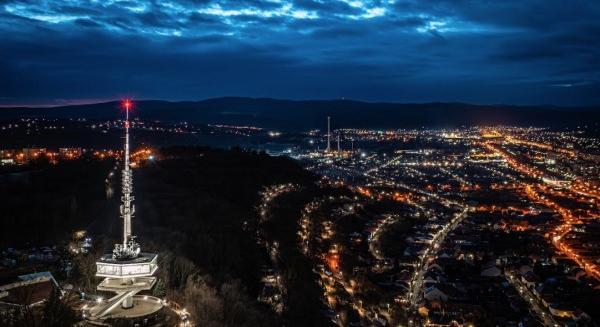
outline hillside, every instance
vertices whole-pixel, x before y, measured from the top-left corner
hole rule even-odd
[[[600,121],[600,108],[596,107],[513,106],[501,105],[479,105],[456,103],[426,103],[418,104],[374,103],[344,100],[329,100],[297,101],[287,100],[226,97],[199,101],[173,102],[153,100],[143,100],[135,102],[138,109],[133,113],[144,120],[187,121],[196,123],[239,124],[291,130],[301,130],[324,127],[324,116],[333,115],[335,127],[388,128],[415,127],[447,127],[500,124],[546,126],[563,126]],[[29,117],[106,119],[115,119],[121,117],[118,101],[93,104],[47,108],[0,108],[0,119]]]
[[[261,291],[262,267],[268,263],[268,257],[256,238],[257,218],[256,207],[263,187],[283,183],[295,183],[299,185],[313,185],[315,178],[290,159],[237,149],[225,150],[191,147],[172,147],[160,149],[159,160],[134,170],[136,215],[133,221],[133,228],[145,251],[159,252],[160,268],[157,274],[162,287],[156,287],[154,292],[175,300],[188,308],[194,320],[203,322],[203,326],[266,326],[295,325],[256,300]],[[17,174],[7,171],[0,173],[0,179],[6,187],[0,190],[2,197],[6,199],[0,224],[0,246],[20,249],[43,245],[62,247],[69,241],[74,230],[86,229],[95,241],[91,254],[75,256],[73,274],[66,281],[95,294],[95,260],[101,255],[110,251],[114,243],[121,235],[121,220],[118,214],[119,174],[105,180],[113,165],[113,161],[88,161],[83,159],[54,165],[40,164]],[[306,317],[321,319],[318,297],[314,297],[311,304],[315,310],[301,313]],[[294,229],[297,224],[295,217],[285,220],[285,226]],[[107,198],[107,185],[115,185],[113,195]],[[311,275],[298,282],[312,283]],[[35,206],[28,205],[28,201],[35,201]],[[295,293],[304,292],[303,287]]]

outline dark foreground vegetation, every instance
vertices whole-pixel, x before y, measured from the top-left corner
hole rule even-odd
[[[265,257],[256,241],[255,227],[257,220],[255,207],[259,199],[259,192],[267,185],[291,182],[305,184],[312,183],[313,178],[288,158],[274,158],[263,154],[233,150],[228,151],[188,148],[170,148],[162,152],[162,160],[139,171],[136,177],[136,200],[139,219],[133,227],[142,238],[141,242],[146,250],[160,251],[161,264],[160,277],[168,296],[188,307],[194,319],[206,326],[273,326],[283,324],[282,318],[271,312],[269,308],[257,302],[259,291],[260,269]],[[290,224],[295,225],[295,220],[290,220]]]
[[[105,180],[114,162],[108,160],[100,161],[76,160],[78,161],[65,161],[58,165],[50,165],[46,162],[37,162],[29,166],[16,169],[5,169],[0,172],[0,197],[2,205],[0,212],[0,244],[2,248],[13,247],[53,245],[69,240],[74,230],[91,228],[93,223],[105,221],[109,217],[115,217],[119,204],[107,200],[106,195]]]
[[[161,149],[160,159],[134,170],[134,186],[136,210],[134,221],[134,234],[138,235],[144,251],[158,252],[160,260],[158,281],[152,295],[169,298],[186,307],[194,320],[203,326],[288,326],[327,325],[327,321],[323,320],[317,285],[309,263],[305,263],[295,249],[296,208],[289,210],[290,218],[285,215],[286,209],[281,207],[277,224],[270,227],[273,237],[281,240],[285,254],[285,276],[290,285],[289,303],[282,314],[274,313],[270,307],[259,302],[261,268],[266,260],[264,250],[257,243],[257,206],[260,191],[266,186],[283,183],[295,183],[310,191],[316,179],[290,159],[236,149],[181,148]],[[75,230],[86,229],[94,239],[94,247],[90,253],[72,256],[73,268],[68,277],[58,269],[53,272],[59,281],[74,284],[74,289],[96,294],[95,261],[98,256],[109,252],[121,234],[121,221],[118,215],[119,175],[108,176],[116,164],[111,161],[91,161],[81,160],[50,166],[40,165],[24,171],[2,175],[3,185],[0,196],[4,199],[0,229],[2,246],[19,248],[43,245],[65,247]],[[106,190],[112,187],[114,192],[112,196]],[[72,312],[65,311],[65,315],[72,318]]]

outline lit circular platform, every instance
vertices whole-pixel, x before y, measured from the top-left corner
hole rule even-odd
[[[162,300],[158,298],[150,296],[137,295],[133,297],[133,308],[125,309],[119,306],[112,311],[106,318],[135,318],[150,315],[159,311],[163,307]]]
[[[151,296],[137,295],[133,295],[133,306],[130,308],[124,308],[121,306],[116,306],[107,314],[102,317],[101,320],[114,319],[129,319],[138,318],[142,317],[149,316],[157,312],[164,307],[162,300],[158,298]],[[90,314],[94,315],[96,307],[95,307],[90,309]],[[96,306],[99,308],[102,306]]]

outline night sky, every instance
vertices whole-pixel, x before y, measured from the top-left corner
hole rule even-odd
[[[220,1],[202,0],[138,1],[92,0],[20,1],[2,0],[0,4],[0,105],[42,105],[96,102],[128,96],[139,99],[196,100],[219,96],[242,96],[296,99],[329,99],[342,98],[373,101],[417,102],[452,101],[479,103],[585,105],[600,105],[600,0],[504,0],[477,1],[459,0],[424,1],[410,0],[310,0]]]

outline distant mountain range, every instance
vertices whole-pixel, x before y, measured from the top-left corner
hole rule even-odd
[[[302,130],[325,127],[326,116],[332,115],[332,128],[360,127],[365,128],[441,127],[453,127],[479,125],[564,126],[599,124],[600,120],[600,107],[513,106],[509,105],[478,105],[459,103],[377,103],[346,100],[321,100],[297,101],[262,98],[224,97],[204,100],[175,102],[152,100],[136,101],[133,115],[145,120],[156,120],[176,122],[187,121],[192,123],[249,125],[288,130]],[[68,118],[82,118],[98,120],[116,119],[122,117],[122,112],[118,101],[102,103],[45,108],[0,108],[0,119],[27,117]]]

